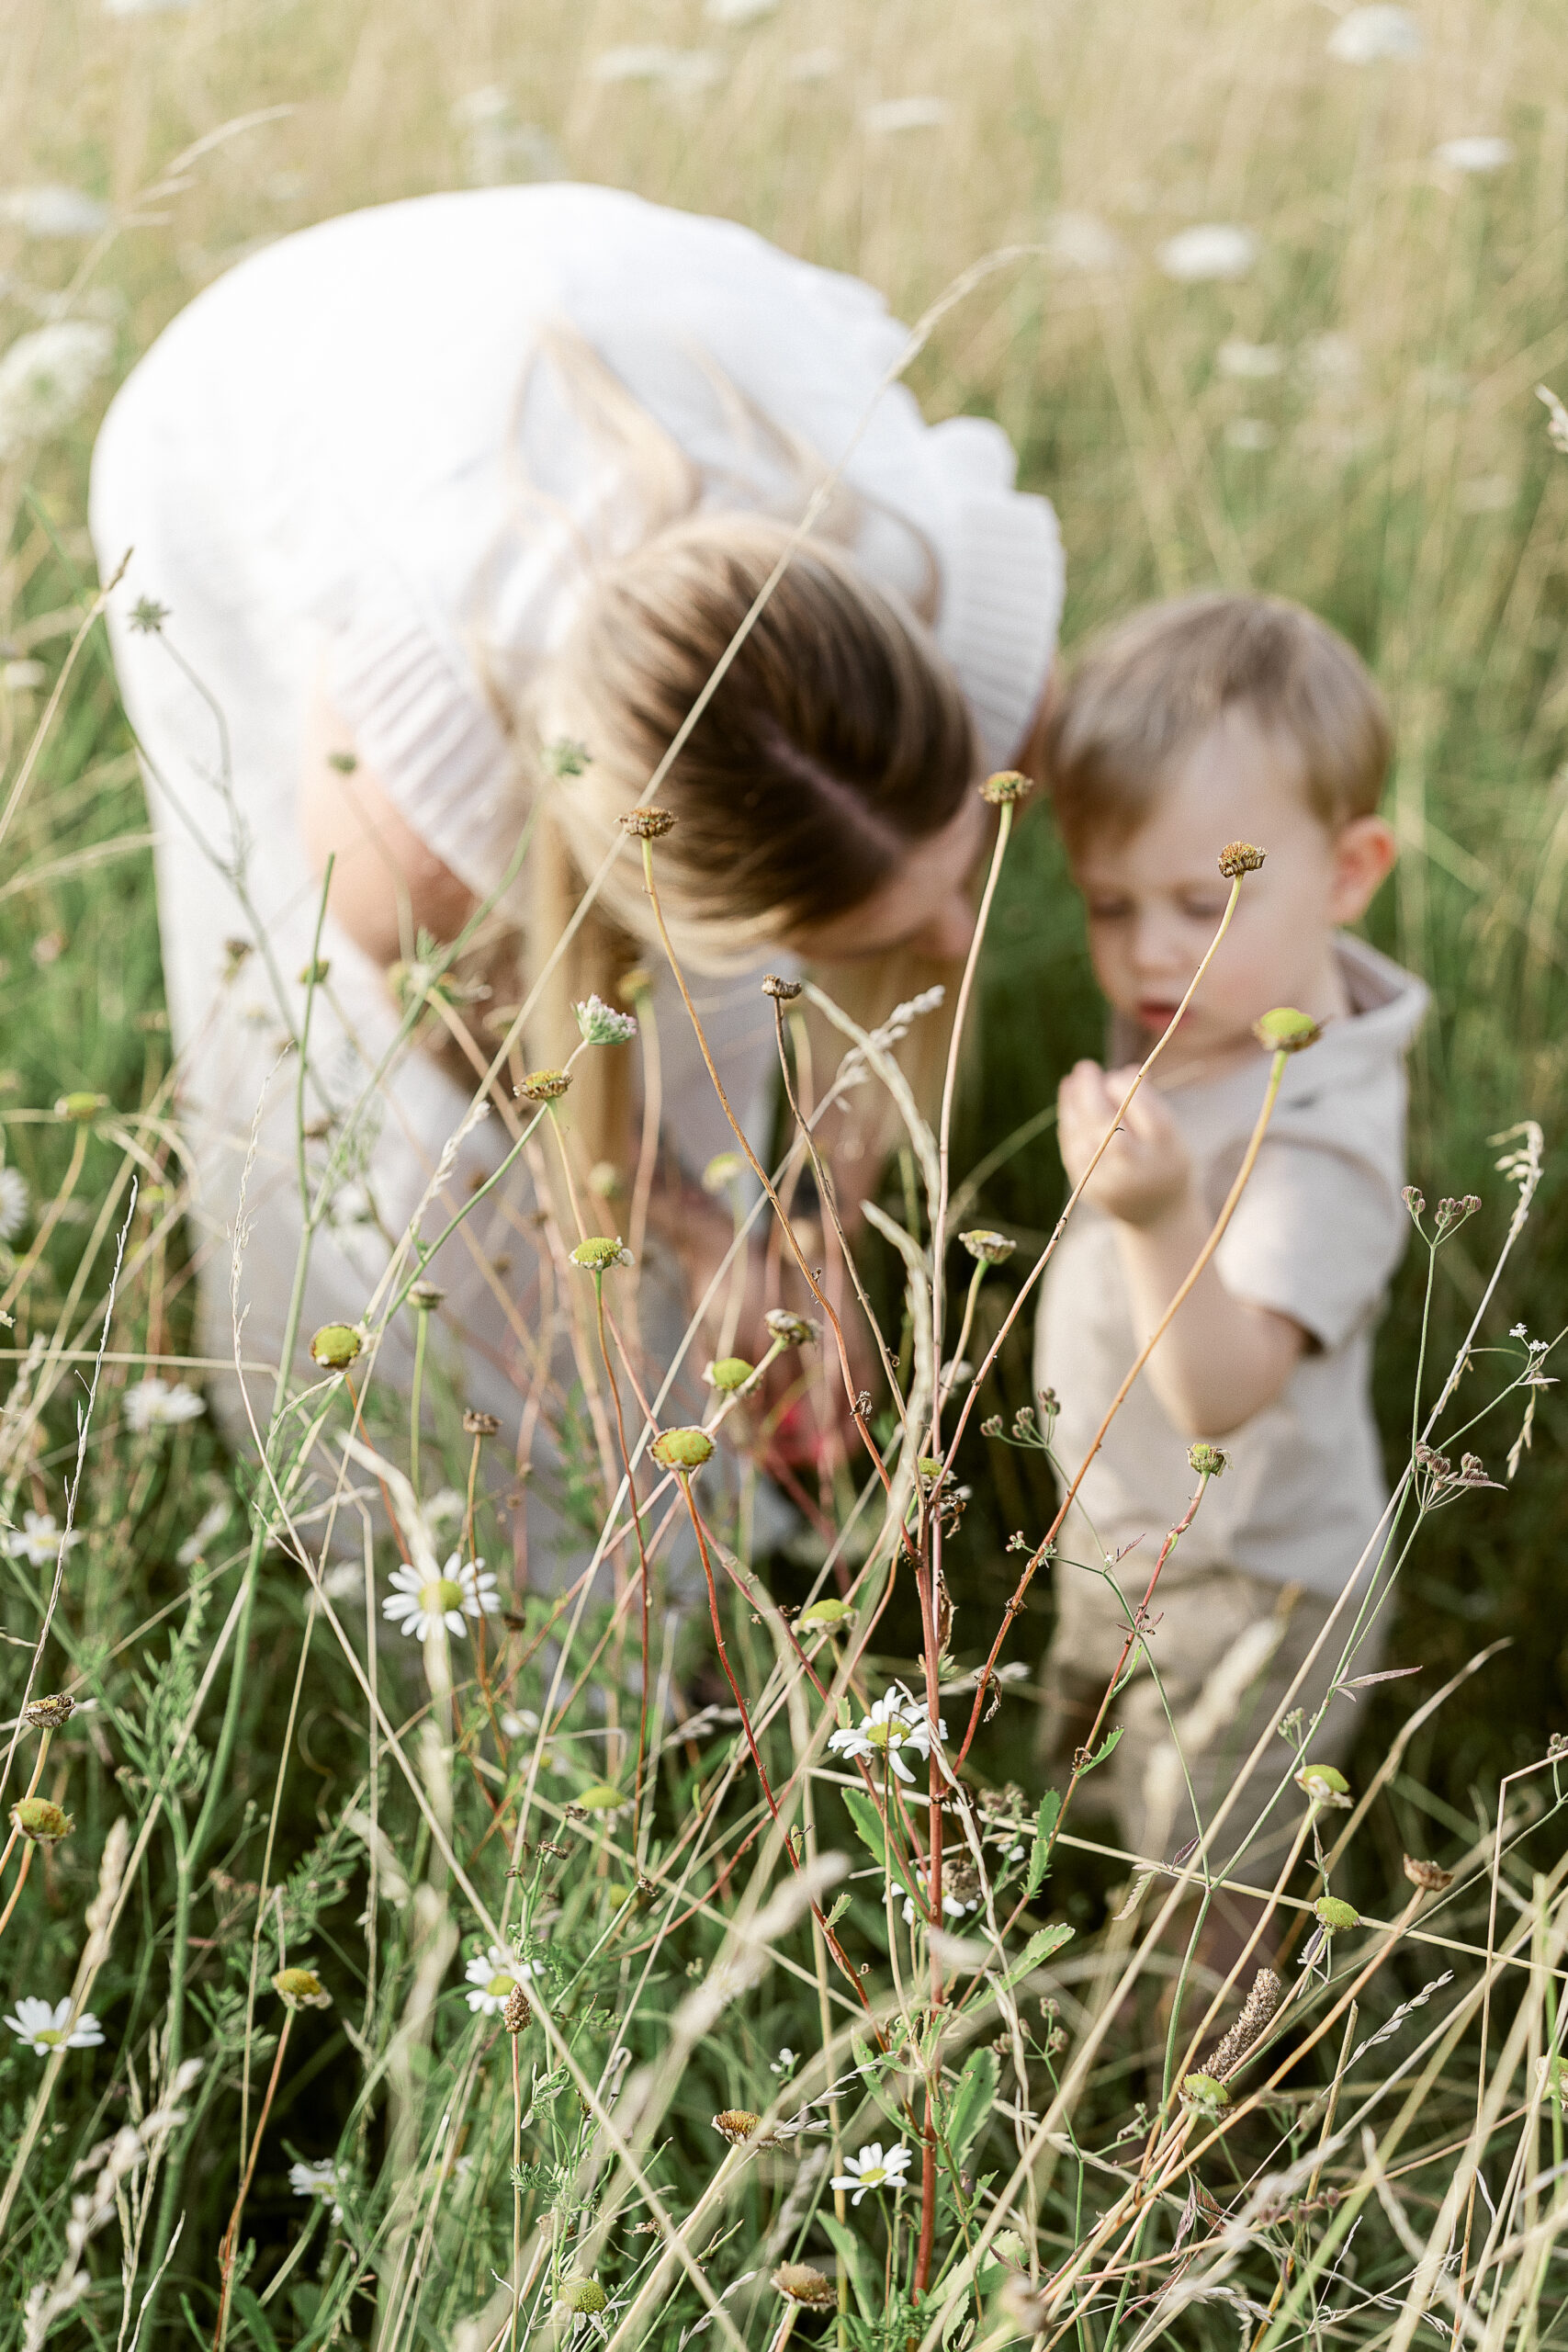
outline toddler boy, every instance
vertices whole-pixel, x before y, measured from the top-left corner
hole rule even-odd
[[[1290,1059],[1265,1142],[1224,1238],[1112,1423],[1062,1531],[1056,1566],[1057,1627],[1047,1667],[1052,1742],[1067,1756],[1086,1737],[1166,1537],[1190,1503],[1192,1442],[1213,1441],[1228,1458],[1162,1572],[1130,1671],[1105,1720],[1123,1736],[1083,1794],[1115,1810],[1133,1851],[1166,1855],[1195,1834],[1189,1779],[1205,1826],[1284,1695],[1371,1536],[1387,1496],[1369,1395],[1372,1329],[1410,1228],[1404,1204],[1404,1051],[1428,1001],[1423,985],[1339,927],[1359,919],[1393,865],[1395,839],[1377,809],[1392,743],[1380,695],[1352,649],[1306,610],[1278,600],[1211,594],[1147,608],[1108,633],[1079,662],[1045,728],[1051,792],[1087,916],[1093,967],[1111,1008],[1109,1069],[1082,1061],[1059,1090],[1059,1142],[1069,1180],[1082,1176],[1137,1066],[1167,1028],[1213,938],[1229,893],[1216,857],[1235,839],[1261,845],[1267,863],[1246,878],[1227,937],[1075,1211],[1047,1272],[1036,1330],[1036,1385],[1060,1396],[1053,1449],[1066,1478],[1077,1472],[1116,1389],[1198,1256],[1238,1169],[1263,1100],[1269,1062],[1251,1026],[1270,1007],[1293,1006],[1323,1025],[1319,1042]],[[1277,1739],[1220,1837],[1232,1851],[1291,1763]],[[1356,1619],[1350,1603],[1292,1705],[1320,1705]],[[1311,1745],[1312,1760],[1333,1761],[1353,1731],[1352,1704],[1337,1697]],[[1374,1630],[1347,1673],[1376,1666]]]

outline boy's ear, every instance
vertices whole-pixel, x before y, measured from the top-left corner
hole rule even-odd
[[[1392,826],[1380,816],[1371,815],[1353,820],[1341,828],[1335,839],[1329,915],[1335,924],[1353,922],[1361,917],[1397,858],[1397,842]]]

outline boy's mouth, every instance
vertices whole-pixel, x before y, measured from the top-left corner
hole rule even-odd
[[[1137,1002],[1136,1016],[1140,1024],[1152,1032],[1162,1033],[1168,1028],[1178,1011],[1179,1000],[1167,1001],[1146,1000]],[[1182,1015],[1183,1024],[1191,1017],[1190,1012]]]

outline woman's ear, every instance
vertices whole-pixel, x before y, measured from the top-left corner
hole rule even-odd
[[[1391,825],[1380,816],[1372,815],[1351,820],[1335,835],[1329,908],[1330,921],[1338,925],[1359,920],[1393,867],[1398,855],[1396,837]]]

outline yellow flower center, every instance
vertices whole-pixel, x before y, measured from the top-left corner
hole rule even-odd
[[[455,1579],[438,1577],[422,1587],[419,1597],[421,1608],[429,1616],[442,1615],[460,1609],[463,1597],[461,1587]]]
[[[880,2185],[887,2178],[886,2168],[879,2165],[863,2169],[859,2176],[863,2186],[874,2186]]]
[[[509,1996],[516,1980],[508,1973],[498,1973],[488,1980],[485,1989],[489,1996],[504,1999]]]
[[[883,1722],[871,1724],[866,1734],[868,1743],[874,1747],[891,1747],[899,1745],[910,1736],[911,1726],[897,1715],[892,1715]]]
[[[54,2047],[59,2046],[66,2038],[63,2030],[53,2028],[38,2029],[34,2036],[35,2041]]]

